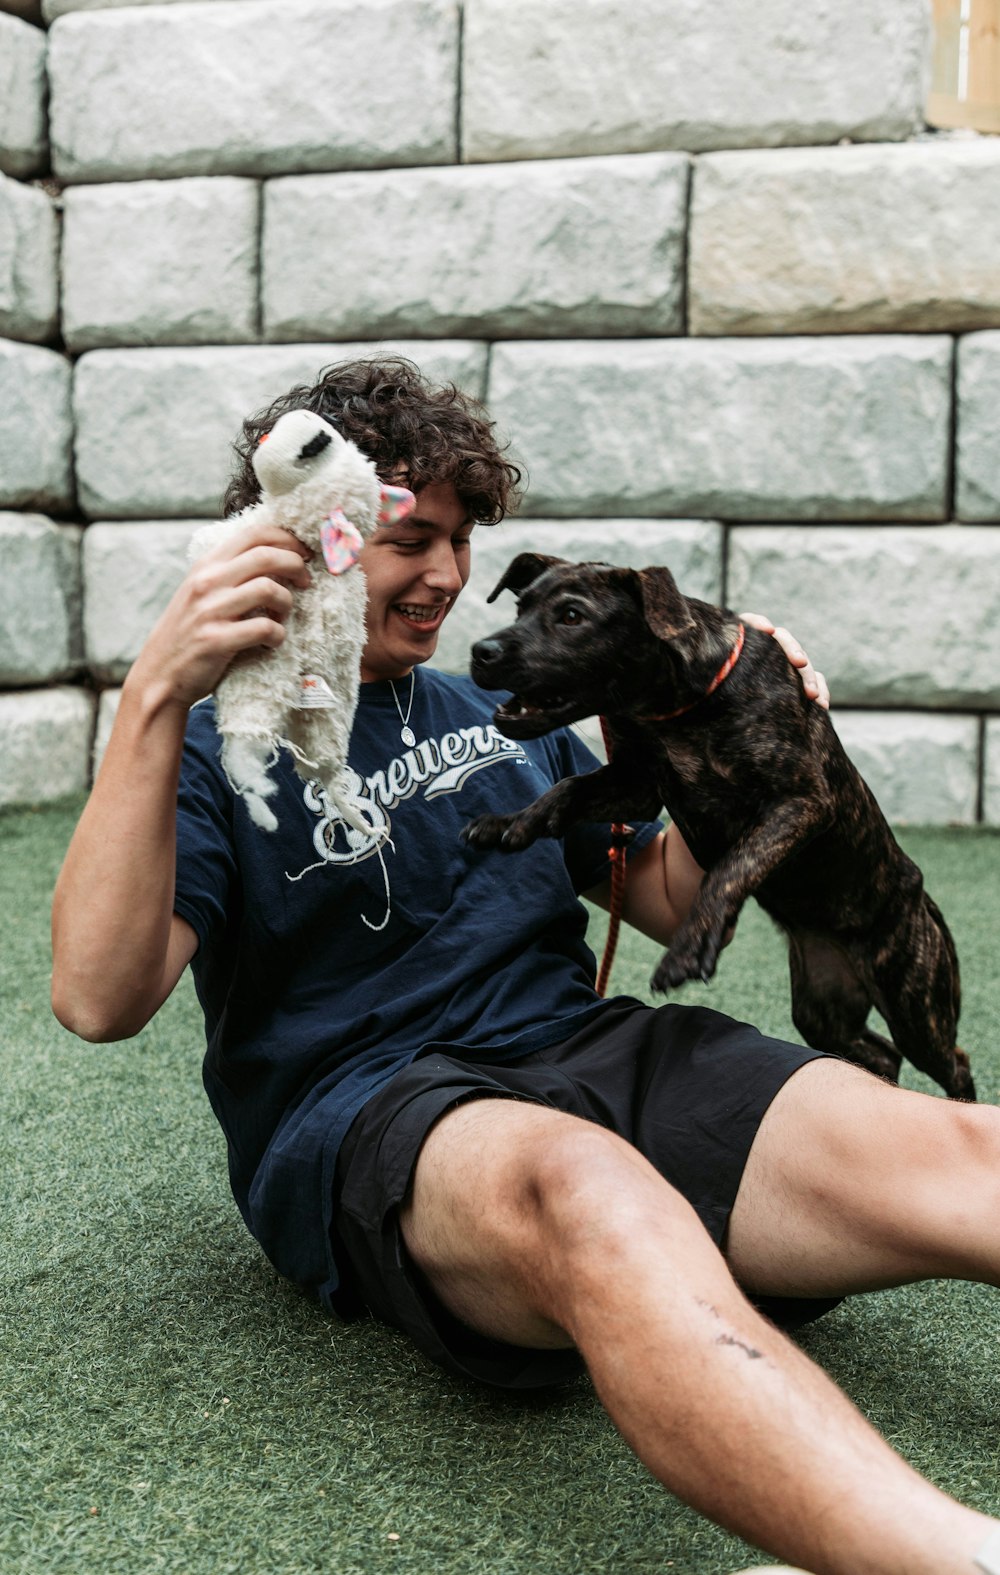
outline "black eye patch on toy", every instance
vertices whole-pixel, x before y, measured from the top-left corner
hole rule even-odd
[[[302,447],[297,458],[301,461],[312,459],[323,451],[332,441],[330,433],[325,431],[319,431],[306,443]]]

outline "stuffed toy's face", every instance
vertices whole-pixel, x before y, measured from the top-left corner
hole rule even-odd
[[[321,472],[346,445],[344,440],[329,423],[310,411],[303,409],[287,412],[279,418],[272,430],[261,439],[251,461],[263,492],[273,495],[285,494]]]
[[[414,510],[417,500],[406,487],[379,484],[371,462],[319,415],[303,408],[286,412],[260,440],[252,462],[265,497],[287,496],[305,483],[329,480],[331,495],[323,517],[303,518],[294,526],[295,534],[312,545],[322,543],[328,567],[334,573],[341,573],[355,561],[363,537],[367,538],[379,524],[396,524]]]

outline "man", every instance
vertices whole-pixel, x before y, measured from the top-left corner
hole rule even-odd
[[[482,810],[515,809],[589,757],[567,734],[515,746],[490,727],[491,701],[469,682],[425,669],[443,622],[468,577],[473,523],[502,519],[519,476],[498,450],[485,415],[455,391],[430,388],[408,363],[375,360],[336,367],[246,424],[228,510],[253,501],[252,447],[285,408],[308,404],[360,443],[386,480],[407,483],[419,499],[411,519],[381,528],[363,550],[369,613],[351,761],[360,806],[392,832],[384,849],[343,827],[318,789],[279,761],[273,837],[253,826],[221,773],[210,693],[240,651],[280,645],[296,590],[321,571],[286,534],[261,527],[194,566],[130,671],[104,762],[68,854],[55,898],[53,1004],[62,1023],[92,1041],[130,1037],[150,1019],[191,962],[207,1021],[206,1087],[227,1136],[234,1193],[249,1226],[277,1267],[346,1317],[366,1309],[406,1330],[431,1357],[455,1371],[511,1388],[553,1383],[584,1361],[604,1406],[646,1465],[677,1495],[754,1543],[819,1572],[1000,1572],[998,1524],[949,1500],[907,1467],[780,1330],[854,1292],[942,1274],[1000,1284],[1000,1113],[899,1091],[846,1064],[771,1040],[704,1009],[596,1000],[578,892],[607,893],[606,829],[588,827],[511,859],[462,847],[459,829]],[[675,830],[641,826],[631,851],[625,918],[665,945],[702,876]]]

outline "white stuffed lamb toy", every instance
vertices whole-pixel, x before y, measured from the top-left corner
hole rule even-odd
[[[233,517],[201,527],[192,538],[188,555],[198,559],[224,540],[263,522],[287,530],[311,550],[312,585],[296,591],[284,642],[276,649],[257,647],[233,661],[216,690],[217,724],[223,739],[221,762],[233,789],[244,798],[252,820],[266,831],[276,830],[277,820],[267,801],[277,786],[269,774],[281,746],[289,749],[300,777],[320,779],[340,818],[365,837],[382,836],[361,813],[347,790],[345,772],[348,746],[357,703],[365,628],[366,583],[356,560],[362,546],[381,521],[406,517],[416,502],[406,488],[382,487],[372,462],[322,418],[303,408],[284,413],[261,441],[251,460],[263,493],[259,501]]]

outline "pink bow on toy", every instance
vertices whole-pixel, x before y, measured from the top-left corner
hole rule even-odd
[[[321,526],[320,535],[323,554],[327,569],[331,574],[340,575],[352,567],[357,560],[363,545],[363,538],[340,508],[334,508]],[[408,488],[385,484],[381,487],[381,506],[377,523],[381,525],[395,525],[405,519],[416,507],[416,497]]]
[[[378,518],[378,525],[395,525],[405,519],[416,508],[416,498],[412,491],[404,487],[385,484],[381,487],[382,505]]]
[[[322,524],[320,534],[323,554],[327,569],[334,575],[341,575],[356,563],[363,544],[361,534],[351,523],[340,508],[335,508]]]

